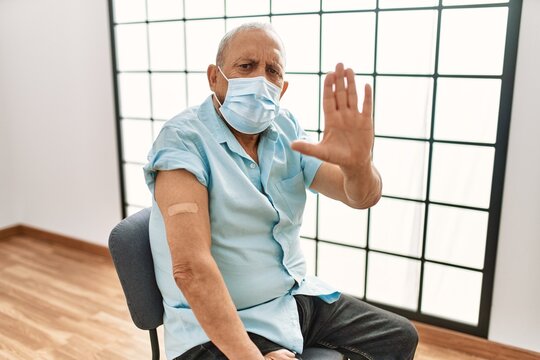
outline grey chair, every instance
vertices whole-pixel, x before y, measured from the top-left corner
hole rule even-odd
[[[163,306],[161,294],[156,282],[153,261],[149,241],[148,228],[150,209],[146,208],[122,220],[111,232],[109,239],[109,249],[126,298],[127,303],[133,322],[138,328],[149,331],[153,360],[158,360],[160,356],[159,343],[156,329],[163,324]],[[318,348],[307,348],[302,355],[303,360],[342,360],[344,356],[333,350]]]

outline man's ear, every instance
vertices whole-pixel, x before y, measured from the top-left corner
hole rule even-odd
[[[215,92],[215,89],[217,81],[217,66],[212,64],[210,64],[207,69],[207,76],[210,89],[214,92]]]
[[[283,87],[280,95],[280,100],[284,94],[285,93],[287,89],[289,84],[288,81],[284,81]]]

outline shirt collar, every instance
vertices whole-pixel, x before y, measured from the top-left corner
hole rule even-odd
[[[213,95],[210,95],[200,106],[197,114],[199,119],[205,124],[216,141],[220,144],[226,142],[231,146],[232,145],[231,140],[236,144],[237,140],[216,111],[212,99]],[[277,140],[278,136],[277,126],[272,122],[269,127],[260,135],[263,137],[268,137],[268,139],[274,142]]]

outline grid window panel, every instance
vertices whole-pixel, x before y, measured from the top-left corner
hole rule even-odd
[[[186,46],[187,62],[186,66],[189,71],[206,71],[209,64],[214,64],[220,39],[224,35],[225,27],[225,23],[224,19],[219,19],[215,20],[204,20],[190,21],[186,22]]]
[[[319,228],[318,235],[320,239],[363,247],[366,245],[367,217],[367,211],[362,210],[353,209],[338,201],[322,196],[319,199],[319,220],[318,224]]]
[[[365,12],[363,13],[335,14],[326,14],[322,16],[322,47],[321,51],[322,59],[322,71],[326,72],[334,70],[335,66],[338,62],[343,62],[346,68],[351,67],[355,72],[366,73],[372,73],[374,69],[375,19],[375,12]],[[354,41],[357,46],[347,46],[345,41],[350,38],[351,34],[354,34]]]
[[[153,137],[152,135],[153,141],[155,141],[161,130],[166,121],[164,121],[154,120],[153,122],[152,120],[152,125]]]
[[[501,79],[478,79],[456,78],[446,78],[440,77],[438,81],[434,136],[437,140],[447,140],[492,143],[496,141],[499,112],[501,84]]]
[[[440,48],[439,61],[439,73],[446,74],[501,75],[503,66],[506,34],[506,24],[509,10],[505,7],[496,8],[468,9],[448,9],[442,11]]]
[[[148,70],[147,29],[145,24],[128,24],[126,25],[117,25],[115,29],[117,38],[119,43],[116,50],[117,58],[117,67],[120,71],[139,70]]]
[[[473,325],[477,325],[478,321],[482,280],[482,273],[480,272],[456,268],[438,264],[426,262],[424,266],[424,274],[421,312],[424,313],[451,320]]]
[[[126,200],[129,205],[133,205],[139,207],[147,207],[151,206],[151,196],[145,181],[143,174],[143,165],[139,164],[124,164],[124,175],[126,194]]]
[[[430,200],[440,202],[483,208],[488,208],[490,203],[491,187],[494,157],[494,149],[490,147],[448,144],[434,143],[431,176]]]
[[[180,19],[183,17],[183,2],[176,0],[147,0],[148,21],[149,20],[153,21],[157,20]]]
[[[376,0],[323,0],[322,7],[323,11],[329,11],[350,10],[365,10],[374,9],[376,6]]]
[[[224,0],[184,0],[185,12],[186,18],[199,18],[220,17],[224,17]],[[206,46],[210,45],[205,42],[201,42]]]
[[[383,74],[393,74],[397,73],[406,74],[433,74],[434,70],[437,27],[437,10],[429,10],[411,11],[387,11],[379,13],[378,37],[377,60],[377,72]]]
[[[128,73],[122,73],[118,75],[119,104],[121,117],[128,118],[150,118],[150,98],[149,79],[148,74]]]
[[[318,93],[319,95],[319,76],[315,75],[302,75],[290,74],[285,76],[285,80],[289,83],[288,87],[280,102],[280,106],[289,110],[296,118],[301,126],[307,130],[318,130],[319,108]]]
[[[272,23],[277,32],[283,40],[286,51],[286,69],[290,72],[319,72],[319,67],[320,19],[318,15],[290,15],[288,16],[276,16],[272,17]]]
[[[424,222],[424,203],[386,198],[382,198],[376,206],[371,209],[370,222],[370,236],[369,243],[370,249],[374,249],[409,256],[420,257],[422,253],[422,245]]]
[[[229,31],[243,24],[248,23],[254,22],[265,23],[270,23],[270,17],[268,16],[259,16],[255,17],[247,17],[231,18],[227,18],[226,21],[226,31]]]
[[[480,269],[483,268],[484,262],[489,212],[432,204],[428,206],[429,208],[425,256],[427,259]]]
[[[376,138],[373,157],[376,165],[380,173],[383,180],[383,195],[387,195],[415,199],[424,200],[426,195],[427,172],[429,143],[422,141],[399,140],[382,138]]]
[[[124,140],[122,143],[122,149],[125,161],[131,162],[142,163],[146,163],[147,154],[152,145],[153,140],[152,137],[152,122],[148,120],[137,120],[123,119],[121,122],[121,130],[124,135]]]
[[[367,298],[368,300],[395,306],[413,311],[417,309],[419,292],[420,276],[420,261],[370,251],[368,255]]]
[[[114,21],[117,23],[126,22],[146,21],[146,5],[145,0],[115,0],[113,4]]]
[[[227,16],[235,16],[256,15],[265,14],[269,13],[270,7],[270,1],[238,0],[226,0],[226,8]]]
[[[316,238],[317,230],[316,231],[317,223],[317,195],[310,191],[306,191],[306,203],[304,211],[300,235],[305,237]]]
[[[272,13],[288,13],[309,12],[320,11],[320,1],[308,0],[296,0],[292,1],[288,0],[271,0],[272,8]]]
[[[185,70],[185,56],[184,51],[185,47],[184,40],[184,26],[183,22],[174,21],[176,22],[169,22],[151,23],[148,25],[149,39],[150,65],[151,70]]]
[[[375,131],[377,135],[397,136],[419,138],[429,138],[430,134],[433,94],[433,78],[429,77],[397,77],[379,76],[377,79],[377,91],[375,101]]]
[[[185,75],[177,73],[152,73],[152,103],[153,117],[158,119],[167,120],[184,110],[186,106]]]
[[[379,0],[379,7],[383,9],[390,8],[399,8],[420,7],[430,7],[439,5],[439,0]]]
[[[362,297],[364,294],[364,284],[365,274],[366,254],[365,250],[348,248],[343,246],[318,242],[318,262],[317,275],[323,280],[333,285],[339,290],[355,296]]]
[[[201,104],[206,98],[213,93],[209,87],[208,80],[206,73],[191,73],[187,75],[188,81],[188,106],[193,106]]]
[[[300,244],[306,263],[306,271],[307,275],[315,276],[316,264],[316,241],[310,239],[300,238]]]

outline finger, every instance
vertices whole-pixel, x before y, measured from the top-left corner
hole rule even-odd
[[[358,109],[358,99],[355,81],[355,75],[352,69],[348,68],[345,72],[347,80],[347,85],[348,105],[350,109],[357,111]]]
[[[298,140],[291,143],[291,148],[296,151],[308,156],[312,156],[320,159],[326,162],[328,156],[325,149],[318,144],[312,144],[308,142],[300,140]]]
[[[336,104],[334,95],[333,90],[333,86],[335,82],[335,73],[331,72],[326,75],[324,83],[323,94],[323,110],[326,114],[332,112],[336,110]]]
[[[336,86],[335,90],[335,94],[337,106],[338,109],[342,109],[347,107],[347,92],[345,87],[344,72],[344,67],[342,63],[338,63],[336,66],[335,77],[336,77],[335,82]]]
[[[365,93],[364,97],[362,113],[369,116],[370,118],[372,115],[372,106],[373,108],[372,99],[372,89],[370,85],[366,83],[365,86]]]

